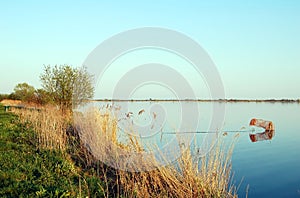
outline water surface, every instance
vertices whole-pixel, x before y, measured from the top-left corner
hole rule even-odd
[[[232,157],[232,164],[235,184],[240,184],[238,193],[240,197],[245,197],[248,190],[248,197],[300,197],[300,108],[300,103],[266,103],[262,102],[258,103],[253,102],[247,103],[189,102],[152,102],[108,102],[119,109],[117,114],[120,120],[120,129],[127,130],[139,131],[142,138],[145,143],[152,143],[162,147],[175,138],[175,135],[169,134],[161,135],[161,132],[207,131],[216,130],[222,131],[231,130],[239,130],[244,127],[247,127],[252,118],[260,118],[272,121],[275,125],[275,136],[270,140],[254,142],[250,140],[248,132],[241,132]],[[211,121],[214,113],[213,110],[214,105],[226,105],[225,112],[224,123],[212,126]],[[200,148],[207,134],[196,134],[193,137]],[[236,133],[229,133],[226,137],[229,141]],[[102,101],[98,106],[104,105]]]

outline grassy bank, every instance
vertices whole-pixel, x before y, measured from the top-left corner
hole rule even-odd
[[[148,171],[134,172],[123,171],[106,165],[97,159],[101,158],[112,159],[114,163],[121,163],[122,155],[119,150],[131,152],[143,152],[143,148],[137,139],[128,136],[128,142],[120,142],[117,137],[117,120],[106,110],[101,112],[97,110],[90,111],[85,115],[80,115],[82,120],[81,126],[74,126],[71,118],[60,114],[55,108],[49,108],[37,110],[27,109],[13,109],[15,114],[3,112],[3,108],[0,105],[0,114],[1,154],[0,161],[3,165],[0,174],[0,196],[13,197],[17,196],[34,197],[38,196],[45,197],[164,197],[236,197],[235,187],[230,184],[231,174],[231,157],[232,147],[226,149],[223,144],[218,144],[207,156],[197,160],[191,155],[192,151],[188,148],[181,151],[181,155],[176,163],[169,163],[165,166],[159,166],[153,157],[139,159],[144,169],[151,165],[157,167]],[[87,142],[90,149],[86,148]],[[80,131],[74,129],[80,127]]]
[[[1,166],[0,173],[0,197],[84,197],[92,195],[101,197],[103,194],[98,186],[102,184],[102,180],[94,174],[89,174],[86,172],[82,171],[80,167],[76,166],[67,153],[57,149],[53,149],[41,148],[39,145],[39,139],[32,127],[27,124],[21,123],[19,118],[15,114],[4,112],[3,110],[3,106],[0,106],[0,162]]]

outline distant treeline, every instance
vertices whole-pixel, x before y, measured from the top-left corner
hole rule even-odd
[[[112,102],[110,101],[117,102],[142,102],[146,101],[163,102],[175,102],[179,101],[194,102],[268,102],[273,103],[277,102],[286,103],[300,103],[300,99],[155,99],[149,98],[151,99],[95,99],[90,101],[108,102]]]

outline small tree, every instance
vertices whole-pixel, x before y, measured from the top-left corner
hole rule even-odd
[[[26,83],[20,83],[16,85],[14,89],[14,94],[15,98],[25,102],[29,102],[33,100],[35,91],[35,88],[32,86]]]
[[[44,67],[44,73],[40,77],[44,90],[49,93],[53,102],[60,106],[63,111],[68,110],[72,111],[72,107],[80,104],[84,101],[93,97],[94,91],[92,84],[92,77],[87,71],[85,67],[77,68],[73,68],[68,65],[61,65],[59,66],[55,65],[52,69],[49,65]]]

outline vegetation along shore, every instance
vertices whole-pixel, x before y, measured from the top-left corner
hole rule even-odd
[[[110,157],[111,152],[117,157],[113,160],[117,163],[121,160],[121,154],[114,151],[121,150],[128,152],[145,152],[144,147],[139,139],[128,134],[128,141],[119,141],[117,133],[118,119],[114,116],[109,108],[103,109],[92,109],[86,114],[78,114],[72,111],[72,106],[76,105],[72,99],[72,93],[76,92],[76,86],[71,83],[64,83],[85,79],[78,89],[82,91],[82,86],[88,88],[86,93],[77,98],[76,102],[84,102],[91,99],[93,90],[90,83],[91,78],[84,68],[75,68],[65,65],[52,67],[46,66],[41,78],[43,89],[36,90],[26,83],[18,84],[13,92],[0,106],[0,161],[1,165],[0,176],[0,197],[14,197],[18,196],[25,197],[237,197],[236,186],[232,184],[231,157],[234,143],[224,145],[221,136],[215,143],[215,147],[205,156],[195,160],[191,148],[187,147],[180,150],[180,157],[174,162],[166,161],[165,166],[160,166],[154,156],[140,160],[144,168],[134,172],[109,166],[97,158],[85,144],[88,138],[93,141],[89,146],[94,146],[102,156]],[[74,123],[74,116],[78,116],[82,119],[81,126]],[[11,107],[6,110],[3,105]],[[147,169],[150,165],[156,168]]]

